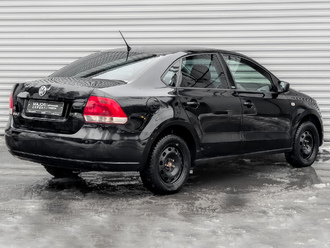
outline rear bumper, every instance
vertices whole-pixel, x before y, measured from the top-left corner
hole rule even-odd
[[[25,131],[11,128],[5,131],[5,138],[6,144],[12,154],[18,158],[56,167],[85,171],[136,171],[140,169],[140,163],[144,149],[144,147],[139,140],[137,135],[123,132],[119,134],[116,130],[98,128],[98,129],[85,127],[75,134],[71,135],[56,134]]]
[[[93,161],[81,160],[64,158],[58,157],[54,157],[37,154],[28,153],[16,151],[14,150],[10,150],[11,154],[21,159],[30,161],[35,162],[46,165],[50,165],[56,167],[64,168],[83,171],[138,171],[140,168],[140,164],[137,162],[115,162]]]

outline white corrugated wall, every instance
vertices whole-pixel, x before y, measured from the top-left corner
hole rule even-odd
[[[91,1],[77,0],[0,0],[0,134],[3,134],[8,115],[8,100],[11,88],[14,83],[41,78],[80,57],[96,51],[124,45],[117,30],[122,31],[130,44],[143,46],[174,44],[200,45],[238,51],[250,56],[263,64],[283,80],[290,82],[293,87],[309,94],[317,99],[322,110],[325,127],[325,141],[330,141],[330,0],[211,0],[198,1],[194,0],[135,0],[95,0]]]

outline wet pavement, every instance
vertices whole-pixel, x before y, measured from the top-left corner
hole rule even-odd
[[[286,164],[283,155],[257,157],[204,165],[196,169],[183,190],[174,195],[162,196],[153,195],[143,187],[137,173],[82,173],[80,179],[53,179],[40,165],[16,159],[8,153],[2,136],[0,139],[0,247],[144,247],[309,247],[330,247],[330,156],[329,149],[324,149],[313,166],[308,168],[296,169]]]

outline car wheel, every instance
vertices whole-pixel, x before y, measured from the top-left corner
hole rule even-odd
[[[301,124],[298,128],[294,137],[293,149],[290,153],[286,153],[285,156],[288,163],[295,167],[306,167],[312,165],[314,162],[318,153],[319,143],[319,137],[318,132],[314,124],[308,121]]]
[[[168,194],[178,192],[187,180],[189,174],[191,163],[191,158],[189,149],[185,141],[179,137],[171,134],[160,139],[153,149],[147,166],[140,173],[142,181],[145,187],[151,191],[158,194]]]
[[[60,168],[50,166],[46,165],[43,165],[47,172],[56,178],[77,178],[79,174],[80,173],[72,170]]]

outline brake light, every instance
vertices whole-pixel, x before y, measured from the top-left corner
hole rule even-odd
[[[9,114],[12,115],[13,115],[14,110],[13,101],[13,91],[10,96],[9,103]]]
[[[84,110],[84,118],[86,122],[91,123],[95,123],[116,124],[125,124],[128,120],[126,115],[118,103],[112,99],[108,98],[94,96],[90,96],[88,101]]]

